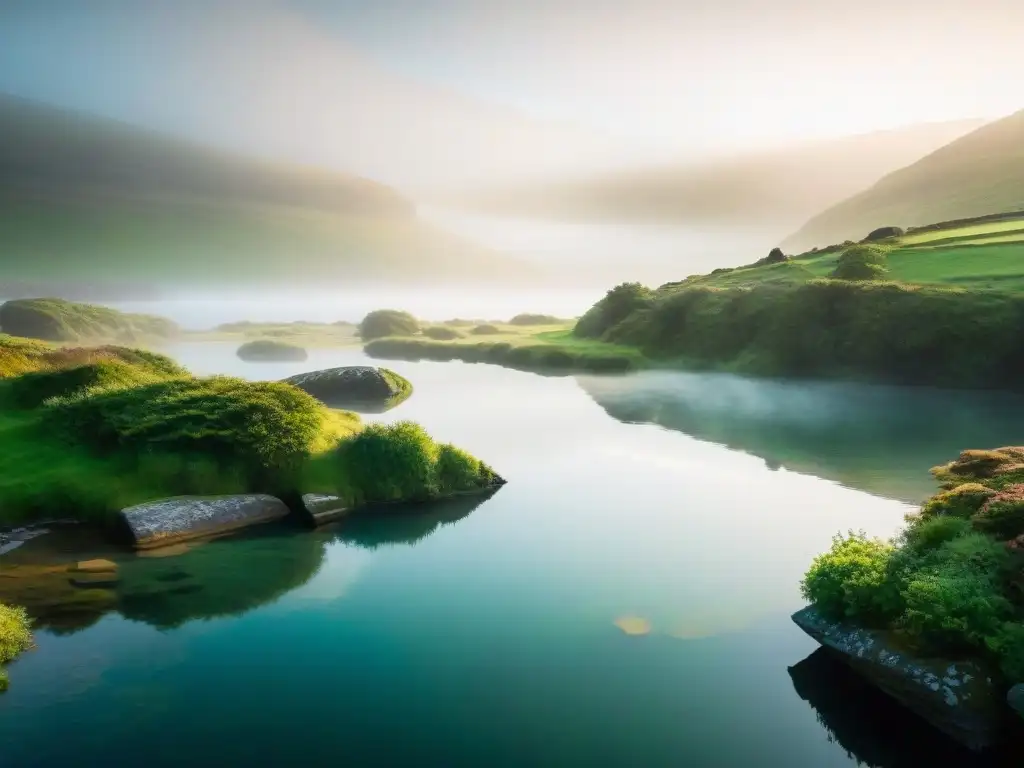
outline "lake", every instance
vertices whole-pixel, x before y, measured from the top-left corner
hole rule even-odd
[[[13,768],[62,765],[303,765],[800,766],[980,765],[826,656],[788,618],[803,605],[797,586],[803,571],[837,531],[853,528],[888,537],[932,486],[926,470],[965,447],[1015,443],[1021,402],[974,394],[748,380],[716,375],[652,372],[620,377],[547,377],[483,365],[389,362],[415,384],[414,396],[380,420],[411,419],[490,462],[509,483],[483,503],[448,503],[422,517],[351,521],[314,533],[269,527],[199,546],[175,558],[126,558],[116,602],[38,632],[38,648],[10,665],[11,689],[0,698],[0,765]],[[315,350],[306,363],[246,364],[234,358],[234,344],[179,344],[169,351],[193,371],[273,379],[314,368],[368,363],[359,349]]]

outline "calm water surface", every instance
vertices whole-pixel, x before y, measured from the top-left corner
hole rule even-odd
[[[994,417],[982,396],[906,396],[880,387],[826,388],[683,374],[646,374],[623,378],[544,377],[487,366],[396,362],[392,366],[415,383],[414,397],[381,419],[418,419],[439,439],[452,441],[491,462],[510,483],[485,502],[446,504],[424,518],[350,522],[316,534],[266,528],[246,537],[209,543],[178,557],[125,561],[117,604],[100,618],[39,632],[38,648],[11,666],[12,689],[0,699],[0,765],[16,767],[64,765],[466,765],[807,766],[971,764],[966,757],[826,658],[788,619],[802,604],[796,585],[807,564],[840,529],[861,528],[879,536],[894,533],[911,502],[929,492],[927,468],[967,445],[1015,442],[1011,422]],[[320,367],[367,362],[358,350],[315,351],[306,364],[247,365],[234,359],[234,344],[192,344],[171,351],[196,372],[275,378]],[[916,440],[906,428],[941,420],[952,403],[970,409],[970,417]],[[624,616],[647,620],[650,633],[631,637],[615,625]]]

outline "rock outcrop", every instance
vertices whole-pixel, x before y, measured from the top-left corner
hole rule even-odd
[[[874,242],[893,237],[899,237],[905,234],[905,230],[897,226],[888,226],[878,228],[869,233],[863,242]]]
[[[167,545],[190,539],[218,534],[280,519],[288,515],[289,511],[284,502],[272,496],[260,494],[217,496],[181,496],[146,503],[123,509],[121,515],[138,549],[146,549]]]
[[[937,728],[973,750],[983,749],[996,741],[1005,710],[1001,693],[993,682],[994,674],[979,661],[915,657],[900,646],[890,632],[852,627],[825,619],[812,605],[792,615],[794,622],[809,635],[841,658],[873,684]]]
[[[315,526],[323,525],[340,519],[348,514],[352,510],[345,505],[344,501],[337,496],[332,495],[307,493],[302,495],[303,508],[309,516],[310,522]]]
[[[1007,696],[1007,701],[1010,707],[1018,714],[1024,718],[1024,684],[1018,684],[1011,688]]]
[[[353,366],[327,369],[309,372],[287,378],[282,381],[297,387],[330,406],[345,408],[358,411],[377,412],[388,410],[403,401],[411,394],[412,385],[401,376],[387,369],[365,366]]]

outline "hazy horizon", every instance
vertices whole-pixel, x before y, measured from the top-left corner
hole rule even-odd
[[[320,2],[313,0],[130,2],[123,0],[8,0],[0,10],[0,91],[115,118],[240,151],[353,173],[411,190],[681,162],[931,122],[1003,116],[1021,107],[1004,73],[1022,70],[1024,58],[1012,32],[1024,22],[1024,8],[1004,0],[977,3],[904,1],[899,6],[794,0],[781,5],[732,0],[710,7],[686,2],[464,2]]]

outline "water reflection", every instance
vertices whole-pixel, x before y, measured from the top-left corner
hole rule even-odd
[[[994,768],[1012,765],[1011,756],[1002,752],[983,755],[974,754],[952,741],[871,685],[824,649],[820,648],[788,670],[795,690],[799,697],[810,704],[830,740],[843,748],[858,764],[878,768],[914,768],[931,765],[953,765],[963,768]]]
[[[327,549],[334,543],[369,551],[388,546],[407,546],[416,544],[441,529],[467,517],[488,498],[490,494],[463,497],[429,505],[407,506],[360,514],[327,528],[309,531],[285,525],[260,526],[242,534],[186,545],[169,552],[119,558],[119,581],[115,588],[82,589],[71,585],[66,564],[22,564],[6,567],[0,575],[0,601],[26,606],[37,628],[57,634],[72,634],[92,626],[110,612],[163,630],[178,627],[192,620],[237,616],[273,602],[310,582],[324,566]]]
[[[918,502],[935,490],[928,469],[947,460],[965,448],[998,446],[1018,443],[1024,415],[1024,398],[1006,393],[981,393],[829,382],[802,382],[750,379],[724,374],[646,372],[627,377],[576,377],[579,384],[610,416],[628,423],[651,423],[762,457],[770,469],[782,467],[836,481],[849,487],[909,502]]]

